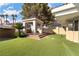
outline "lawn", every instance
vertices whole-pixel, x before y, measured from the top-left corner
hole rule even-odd
[[[48,36],[47,36],[41,39],[42,40],[37,40],[26,38],[19,38],[13,39],[2,41],[0,41],[0,55],[3,56],[1,55],[6,56],[68,56],[66,55],[71,56],[79,55],[79,44],[78,43],[74,43],[70,41],[66,40],[64,36],[56,35],[50,35]]]

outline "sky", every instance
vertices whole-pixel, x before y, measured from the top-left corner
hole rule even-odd
[[[22,5],[24,4],[20,3],[0,3],[0,14],[7,14],[10,16],[6,19],[10,22],[12,22],[12,17],[10,15],[15,14],[17,15],[16,21],[19,22],[23,21],[22,20],[22,17],[20,13],[22,10]],[[48,6],[51,7],[55,8],[60,6],[64,4],[62,3],[49,3]]]

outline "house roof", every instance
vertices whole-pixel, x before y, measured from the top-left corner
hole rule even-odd
[[[56,19],[63,25],[66,25],[66,21],[69,20],[74,20],[72,19],[78,16],[79,16],[79,4],[77,3],[78,4],[74,3],[71,3],[73,4],[69,4],[61,6],[52,10],[52,13],[55,14]]]
[[[25,19],[22,21],[28,23],[29,22],[36,21],[38,23],[42,23],[44,22],[39,19],[35,18],[28,18],[30,19]]]
[[[58,12],[68,9],[76,7],[71,3],[72,4],[69,4],[63,5],[54,9],[52,9],[52,13]]]
[[[14,28],[10,25],[0,25],[0,29],[12,29]]]

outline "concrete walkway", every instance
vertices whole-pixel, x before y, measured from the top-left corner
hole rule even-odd
[[[38,36],[40,35],[29,35],[28,38],[35,39],[35,40],[39,40],[42,39]]]

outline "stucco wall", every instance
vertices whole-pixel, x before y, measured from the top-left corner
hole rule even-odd
[[[57,28],[53,29],[53,33],[54,31],[57,35],[58,34],[66,35],[66,39],[71,41],[79,43],[79,31],[69,31],[67,27],[66,30],[66,32],[63,27],[55,27]]]
[[[15,29],[0,29],[0,38],[5,38],[8,37],[6,38],[10,37],[14,37],[15,31]]]
[[[57,28],[53,29],[53,32],[57,34],[65,35],[66,33],[65,29],[62,27],[55,27]]]
[[[74,42],[79,42],[79,31],[68,31],[67,29],[66,34],[66,39]]]

